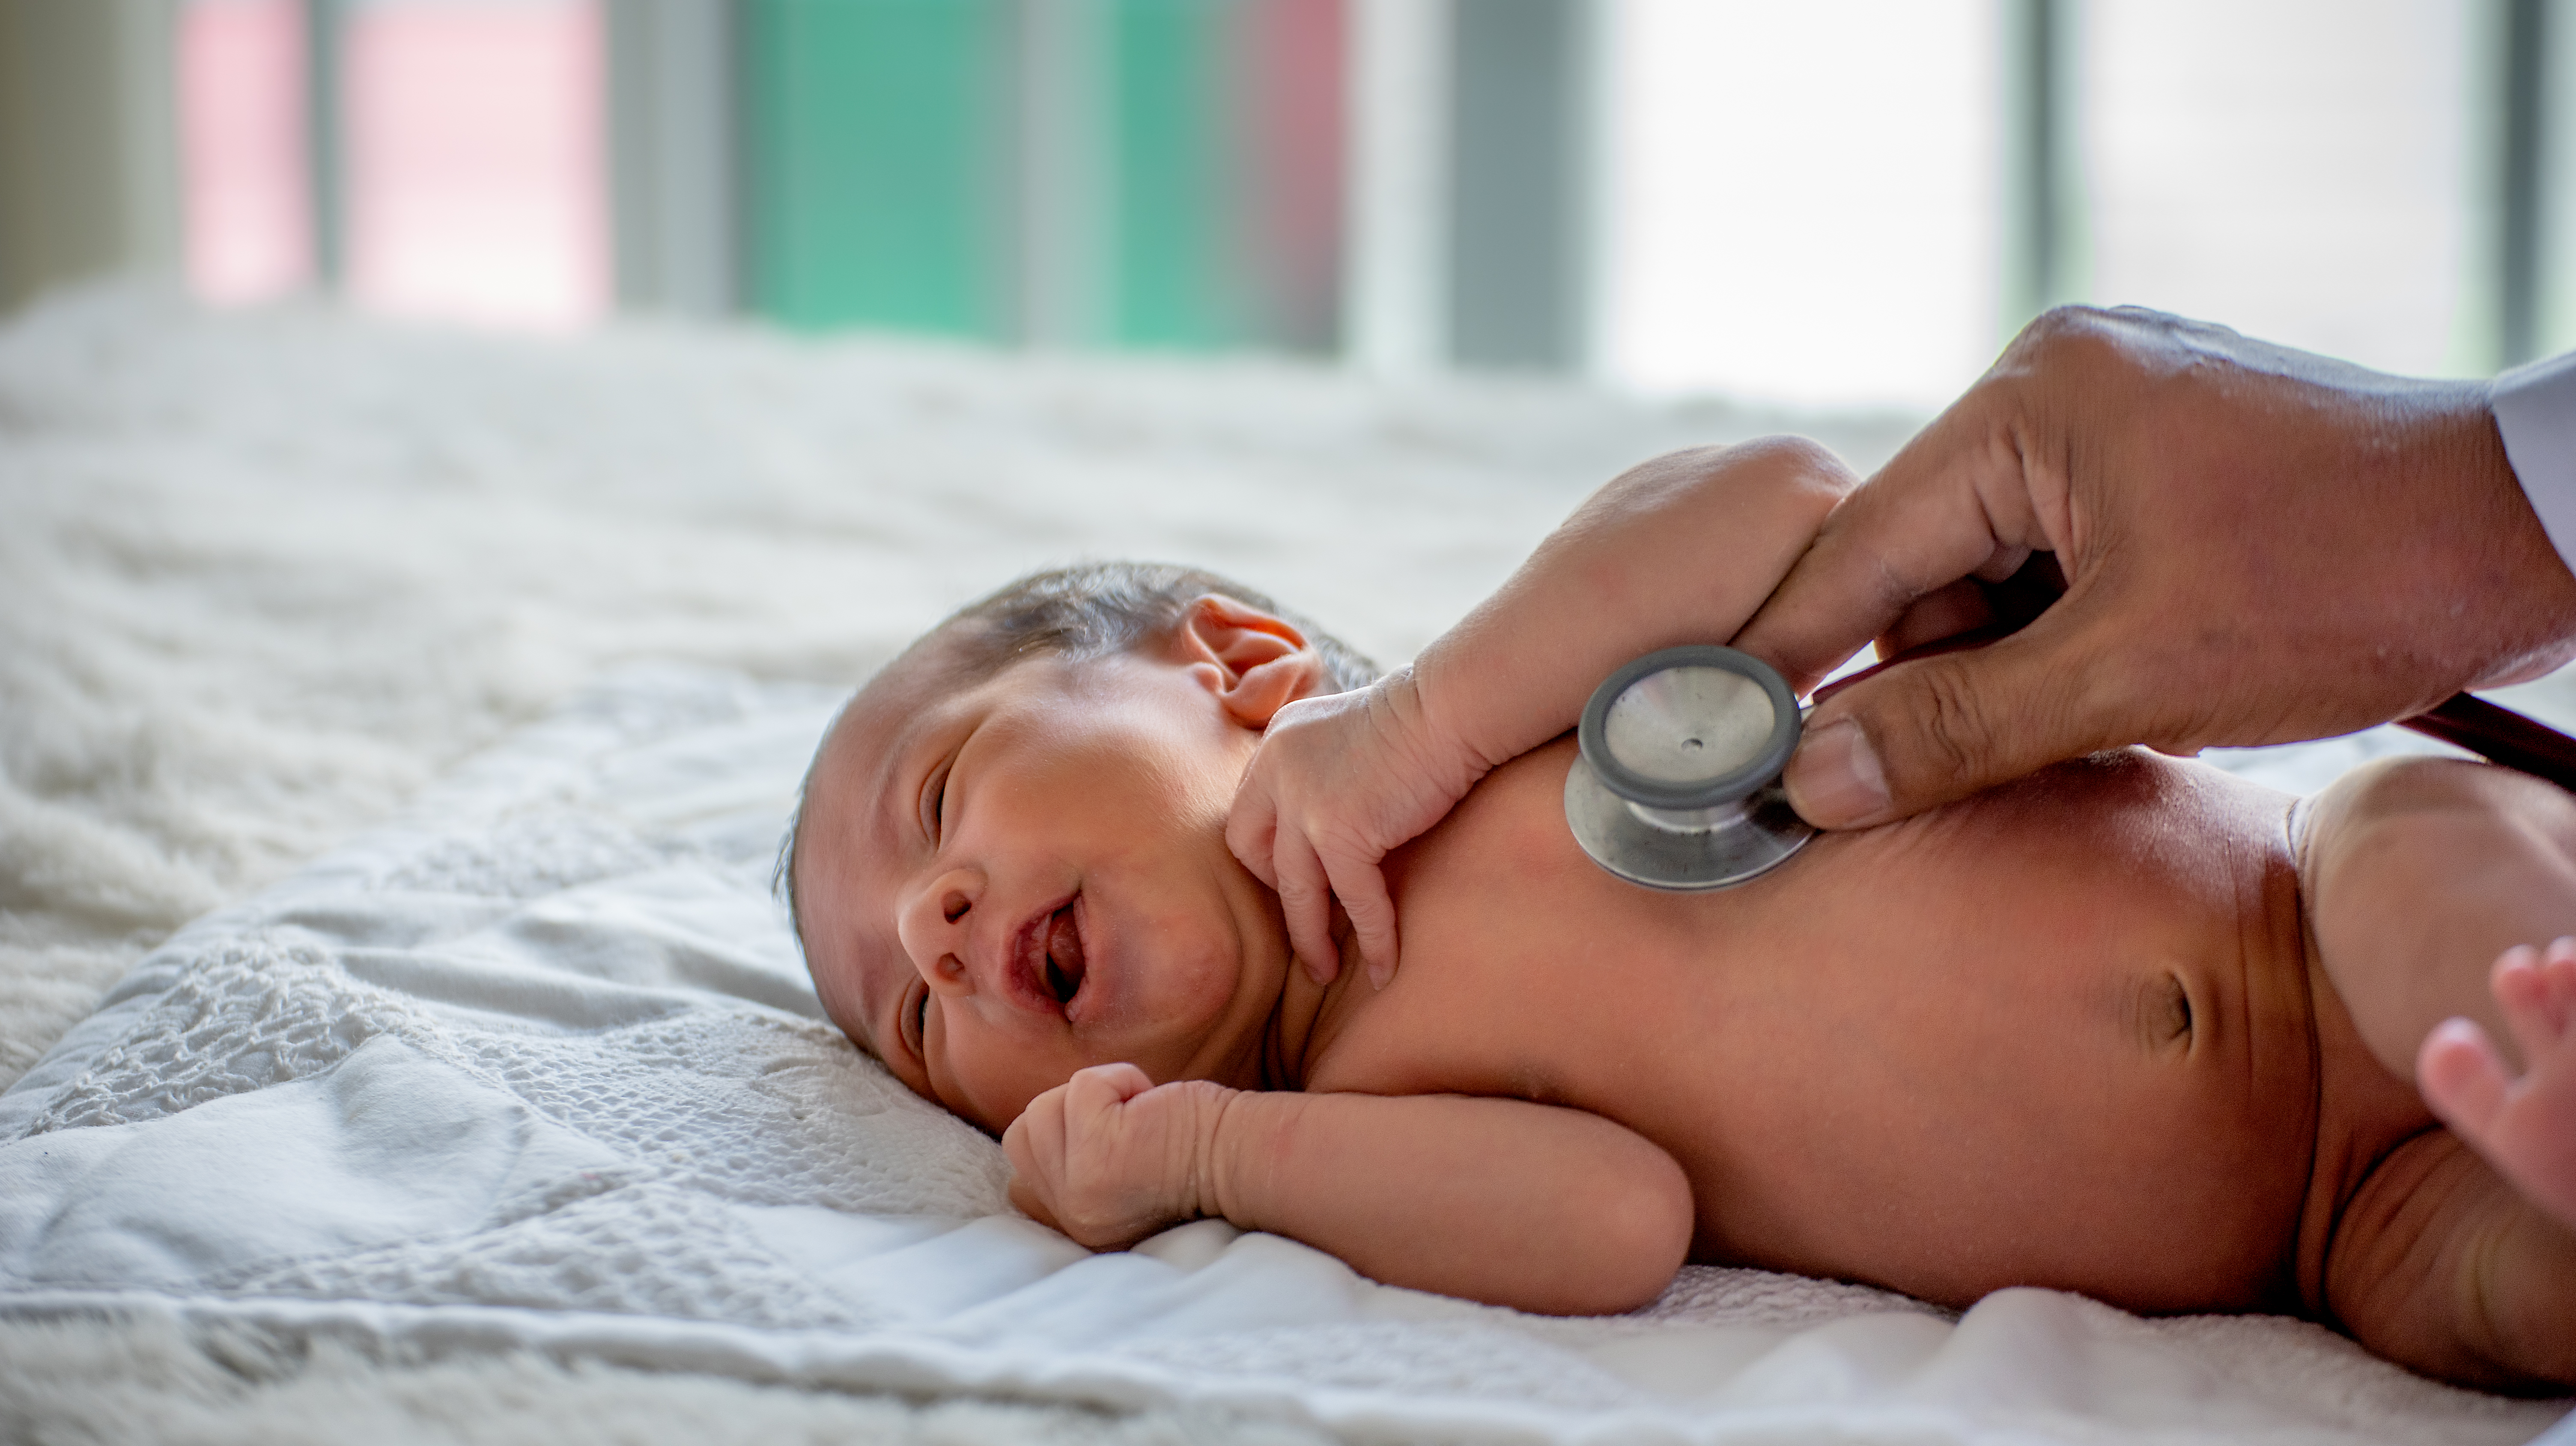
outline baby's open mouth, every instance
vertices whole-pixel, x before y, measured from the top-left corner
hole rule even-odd
[[[1041,929],[1041,941],[1044,984],[1059,1004],[1069,1004],[1081,988],[1086,968],[1080,931],[1074,916],[1074,903],[1070,900],[1046,920]]]

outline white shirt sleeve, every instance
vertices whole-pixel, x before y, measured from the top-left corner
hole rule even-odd
[[[2571,571],[2576,571],[2576,351],[2506,372],[2493,383],[2491,407],[2510,462],[2547,535]]]

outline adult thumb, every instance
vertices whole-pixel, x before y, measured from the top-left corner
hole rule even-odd
[[[1899,662],[1836,691],[1812,712],[1783,779],[1792,805],[1807,821],[1827,830],[1862,827],[1907,817],[2099,746],[2081,725],[2072,694],[2077,673],[2023,632],[1988,646]]]

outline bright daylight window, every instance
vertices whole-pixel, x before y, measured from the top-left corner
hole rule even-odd
[[[1657,390],[1715,390],[1801,402],[1939,405],[1979,372],[2014,326],[2006,240],[2007,0],[1931,0],[1791,6],[1752,0],[1611,0],[1605,81],[1608,164],[1596,352],[1608,377]],[[2067,175],[2058,299],[2151,305],[2396,372],[2485,375],[2496,368],[2500,6],[2433,0],[2092,0],[2058,6]],[[2543,351],[2576,343],[2564,298],[2539,337]],[[2562,138],[2548,165],[2565,178],[2576,153]]]

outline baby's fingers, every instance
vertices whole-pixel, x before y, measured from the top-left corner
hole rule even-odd
[[[1278,811],[1267,790],[1258,784],[1254,773],[1248,769],[1231,809],[1225,831],[1227,846],[1244,867],[1275,891],[1281,884],[1273,859],[1278,830]]]
[[[1332,891],[1340,900],[1353,928],[1353,932],[1373,987],[1383,989],[1392,978],[1398,963],[1397,917],[1380,867],[1373,863],[1344,864],[1331,874]]]
[[[1079,1069],[1063,1088],[1066,1114],[1086,1123],[1153,1087],[1153,1081],[1141,1068],[1131,1063],[1120,1062]]]
[[[1002,1143],[1014,1173],[1009,1193],[1013,1203],[1025,1213],[1052,1228],[1060,1228],[1052,1210],[1046,1204],[1045,1195],[1063,1177],[1068,1142],[1065,1114],[1065,1088],[1059,1087],[1039,1095],[1005,1131]]]
[[[1066,1233],[1058,1218],[1049,1207],[1038,1187],[1033,1185],[1026,1173],[1014,1175],[1008,1191],[1010,1202],[1025,1215],[1037,1223],[1061,1233]]]
[[[1331,884],[1324,863],[1301,835],[1284,835],[1273,858],[1278,867],[1276,887],[1292,946],[1308,974],[1319,986],[1331,984],[1341,964],[1330,933]]]

